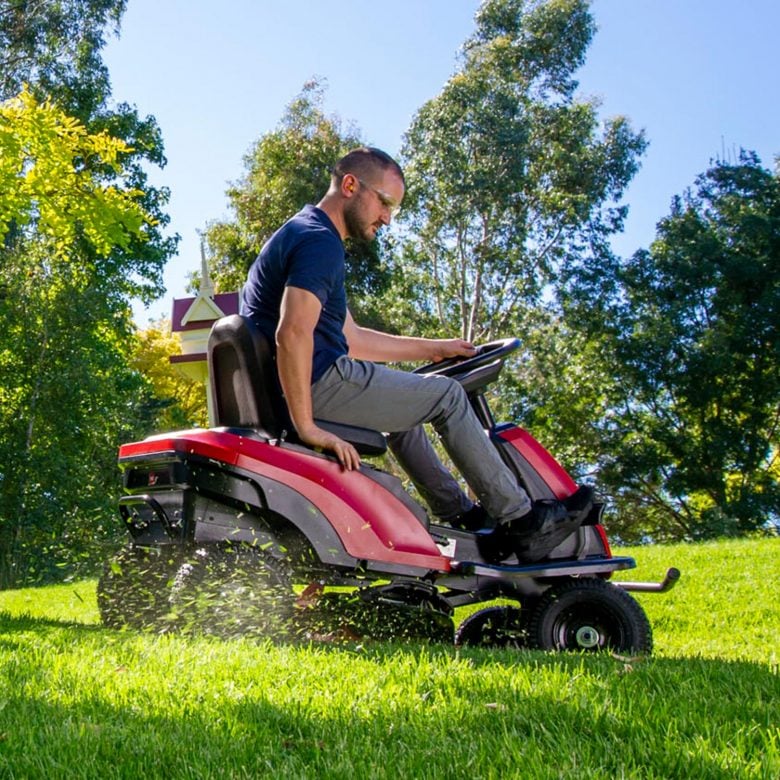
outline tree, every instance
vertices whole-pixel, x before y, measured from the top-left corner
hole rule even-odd
[[[163,233],[170,220],[165,210],[169,195],[167,189],[149,186],[147,174],[148,163],[164,167],[166,163],[161,135],[154,117],[140,118],[134,108],[124,103],[109,107],[111,92],[109,75],[100,55],[108,32],[117,32],[127,0],[0,0],[0,101],[12,99],[24,91],[39,103],[54,106],[82,124],[86,132],[97,136],[104,133],[125,143],[126,147],[118,156],[121,172],[115,166],[91,171],[105,183],[118,178],[122,187],[139,192],[139,204],[151,218],[142,237],[137,240],[131,235],[127,246],[117,246],[102,262],[104,270],[112,273],[112,282],[119,285],[119,295],[112,289],[106,289],[117,307],[124,307],[129,318],[128,299],[136,297],[147,303],[163,293],[162,270],[167,260],[175,251],[179,236],[168,237]],[[74,243],[70,253],[95,250]],[[80,161],[83,169],[90,169],[92,157]],[[6,237],[6,249],[12,245],[15,236]]]
[[[407,295],[416,291],[415,304],[423,308],[440,332],[459,332],[467,339],[484,340],[519,328],[522,310],[535,306],[560,267],[588,247],[602,251],[608,236],[621,228],[626,209],[614,205],[635,172],[646,141],[620,116],[599,127],[596,101],[576,101],[574,72],[582,64],[595,27],[585,0],[485,0],[476,15],[476,30],[464,46],[463,65],[441,92],[418,111],[408,132],[403,151],[409,191],[404,208],[409,235],[403,264]]]
[[[100,55],[106,29],[117,28],[125,0],[12,0],[0,3],[0,100],[7,100],[0,126],[3,228],[4,240],[0,255],[0,587],[74,572],[77,564],[84,573],[106,556],[100,545],[114,542],[123,531],[116,519],[115,501],[120,489],[115,459],[118,443],[149,430],[156,423],[155,400],[147,382],[127,364],[133,341],[130,302],[136,296],[147,302],[161,293],[163,267],[179,239],[165,236],[167,191],[147,185],[147,164],[165,165],[162,140],[154,117],[141,118],[130,105],[109,106],[110,83]]]
[[[311,80],[288,106],[278,129],[262,136],[245,157],[246,174],[240,181],[231,185],[226,192],[236,219],[226,222],[212,222],[205,231],[209,249],[211,274],[217,288],[224,291],[239,289],[245,282],[247,272],[267,238],[307,203],[316,203],[329,187],[331,167],[346,152],[362,144],[356,130],[342,131],[340,119],[323,114],[324,86],[319,80]],[[355,242],[351,245],[347,265],[347,284],[352,310],[363,320],[376,321],[380,315],[371,306],[372,299],[387,283],[387,272],[381,263],[382,249],[376,245]]]
[[[152,408],[156,415],[153,431],[169,431],[208,425],[208,417],[205,384],[186,378],[172,370],[169,358],[181,353],[181,340],[171,332],[170,320],[163,319],[138,332],[130,362],[132,367],[150,383],[154,397]]]
[[[607,372],[615,378],[609,389],[609,417],[602,420],[601,480],[635,512],[632,524],[656,537],[692,539],[750,532],[780,521],[780,178],[762,167],[754,153],[742,153],[737,164],[718,162],[697,179],[695,188],[673,201],[671,213],[659,223],[654,244],[625,261],[584,269],[574,278],[569,294],[570,315],[600,346]],[[624,526],[630,534],[632,523],[625,512]]]
[[[103,131],[91,135],[82,124],[49,103],[39,104],[26,89],[17,97],[0,105],[0,241],[9,236],[17,242],[22,235],[35,234],[51,246],[53,254],[60,258],[67,256],[77,239],[83,237],[99,256],[106,257],[114,246],[127,248],[133,236],[143,239],[144,229],[154,223],[138,202],[141,191],[103,184],[104,171],[121,176],[120,156],[131,151],[127,144]]]
[[[0,426],[0,587],[8,587],[86,570],[82,566],[106,557],[105,549],[122,531],[116,517],[115,503],[120,490],[116,461],[117,444],[149,429],[150,421],[141,417],[150,396],[141,376],[127,368],[126,351],[133,334],[105,326],[110,317],[105,300],[90,289],[89,275],[83,275],[81,283],[51,275],[46,269],[47,255],[35,254],[39,248],[31,246],[26,257],[38,257],[38,268],[13,266],[25,278],[14,282],[19,297],[5,297],[0,304],[0,321],[5,332],[0,357],[2,368]]]
[[[0,99],[6,99],[20,92],[29,84],[37,98],[53,98],[73,116],[84,119],[100,110],[110,95],[108,72],[99,54],[105,42],[105,30],[118,31],[120,20],[126,6],[126,0],[0,0]]]
[[[91,134],[81,124],[50,104],[38,104],[27,91],[0,106],[0,235],[6,238],[0,253],[0,366],[0,586],[51,573],[51,567],[65,558],[78,561],[88,546],[110,533],[102,522],[107,497],[116,491],[116,443],[143,422],[132,402],[146,393],[142,379],[127,368],[123,350],[132,335],[115,303],[134,286],[117,279],[122,270],[115,254],[147,241],[153,220],[140,204],[142,192],[120,186],[123,170],[118,158],[129,151],[125,144],[105,133]],[[134,266],[126,263],[124,272],[132,272]]]

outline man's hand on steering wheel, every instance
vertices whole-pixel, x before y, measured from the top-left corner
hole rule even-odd
[[[461,357],[464,358],[474,357],[477,353],[477,349],[469,342],[462,339],[439,339],[432,341],[432,350],[430,360],[433,363],[438,363],[445,359]]]

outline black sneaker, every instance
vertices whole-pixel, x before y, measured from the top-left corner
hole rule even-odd
[[[592,489],[584,487],[564,501],[552,500],[536,500],[530,512],[505,524],[500,524],[494,529],[477,535],[477,547],[485,561],[496,564],[507,559],[514,553],[521,563],[533,563],[544,559],[562,542],[579,527],[589,511],[592,504]]]
[[[485,510],[480,504],[476,503],[466,512],[460,515],[449,523],[452,527],[472,532],[476,532],[480,529],[488,529],[494,527],[495,523]]]
[[[563,502],[555,500],[541,500],[535,502],[532,512],[533,520],[518,529],[516,520],[509,529],[515,554],[520,562],[531,563],[544,559],[571,534],[578,529],[586,514],[582,507],[571,512]]]
[[[508,526],[504,524],[500,524],[492,529],[484,529],[476,531],[476,539],[477,547],[482,558],[487,562],[493,564],[498,564],[510,557],[514,552],[514,546],[512,542],[510,531]]]
[[[593,505],[594,493],[593,487],[588,485],[581,485],[574,493],[563,500],[563,503],[569,513],[574,515],[581,516],[583,520],[590,512]]]

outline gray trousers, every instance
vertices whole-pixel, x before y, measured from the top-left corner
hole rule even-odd
[[[341,357],[312,387],[313,412],[317,418],[389,432],[388,445],[399,463],[408,474],[435,515],[446,523],[469,509],[473,504],[438,458],[422,426],[425,422],[432,424],[452,460],[489,515],[498,522],[513,519],[528,512],[531,506],[530,499],[499,455],[473,411],[463,388],[455,380],[435,375],[421,375],[391,369],[374,363]]]

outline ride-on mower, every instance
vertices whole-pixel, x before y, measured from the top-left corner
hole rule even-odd
[[[110,626],[155,626],[161,630],[185,627],[221,635],[259,634],[280,637],[415,638],[487,646],[517,646],[553,650],[578,650],[641,654],[652,650],[652,633],[645,612],[628,591],[666,591],[680,574],[671,568],[661,583],[609,582],[613,572],[635,567],[633,558],[612,555],[601,520],[602,504],[589,502],[580,526],[543,560],[527,565],[513,556],[496,565],[480,556],[479,533],[431,524],[425,509],[411,498],[398,478],[363,461],[359,470],[345,471],[334,457],[305,446],[296,439],[279,387],[270,346],[249,320],[237,314],[215,322],[208,342],[208,364],[217,427],[157,435],[119,448],[125,491],[118,508],[132,540],[110,563],[98,583],[98,602],[103,621]],[[519,347],[519,340],[510,339],[482,345],[473,358],[448,360],[416,369],[419,373],[447,375],[462,383],[487,435],[533,500],[570,499],[579,489],[569,475],[529,433],[514,424],[495,424],[484,390],[497,379],[507,356]],[[381,432],[318,421],[319,425],[352,442],[364,458],[384,454],[387,442]],[[456,607],[494,603],[470,614],[455,631],[453,616]]]

